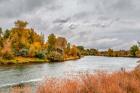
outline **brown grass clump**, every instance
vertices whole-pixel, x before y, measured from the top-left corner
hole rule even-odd
[[[21,86],[23,85],[19,86],[21,85],[12,87],[11,86],[10,93],[32,93],[32,90],[30,86],[29,85],[25,85]]]
[[[45,80],[45,81],[42,85],[41,84],[37,90],[37,93],[140,93],[140,70],[133,70],[135,71],[127,72],[123,71],[110,74],[106,73],[88,74],[83,74],[78,75],[78,77],[58,79],[59,78],[52,78]]]

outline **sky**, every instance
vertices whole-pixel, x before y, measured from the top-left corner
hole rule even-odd
[[[52,33],[56,34],[57,36],[61,36],[66,37],[69,42],[73,44],[80,45],[81,45],[87,48],[95,48],[104,50],[110,48],[112,48],[116,50],[123,49],[129,49],[132,45],[138,43],[136,42],[140,40],[140,0],[0,0],[0,27],[4,28],[5,29],[13,27],[16,20],[24,20],[29,22],[29,27],[31,27],[35,29],[37,33],[42,33],[45,35],[46,39],[48,35]]]

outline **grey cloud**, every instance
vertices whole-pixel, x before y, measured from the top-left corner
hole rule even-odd
[[[114,8],[116,10],[120,11],[120,10],[124,12],[129,11],[134,9],[135,7],[133,4],[132,0],[117,0],[117,2],[112,5],[111,4],[111,8]]]
[[[43,32],[46,36],[51,33],[54,33],[62,36],[67,37],[68,41],[69,41],[74,44],[82,45],[88,48],[94,48],[103,49],[112,48],[117,49],[124,48],[124,49],[128,48],[137,41],[140,40],[140,21],[139,17],[140,15],[139,10],[140,12],[140,5],[139,7],[140,1],[138,0],[0,0],[0,12],[1,10],[0,16],[4,23],[3,25],[9,25],[13,20],[20,19],[20,18],[29,21],[31,27],[35,28],[38,32]]]
[[[54,20],[53,23],[64,23],[68,22],[71,18],[61,18]]]
[[[0,12],[1,10],[0,16],[3,17],[9,17],[7,18],[12,17],[17,17],[28,12],[32,12],[32,11],[37,9],[43,6],[43,5],[47,5],[51,3],[53,3],[54,0],[7,0],[3,1],[4,0],[0,1]]]

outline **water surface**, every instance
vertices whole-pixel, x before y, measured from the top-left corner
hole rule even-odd
[[[90,72],[90,71],[92,72],[100,70],[101,71],[108,71],[110,72],[115,71],[119,71],[122,67],[126,69],[126,70],[130,70],[136,67],[137,63],[135,63],[139,60],[138,58],[134,58],[112,57],[103,57],[91,56],[87,56],[80,59],[71,61],[56,63],[51,63],[36,64],[20,65],[4,66],[0,66],[0,87],[6,86],[9,85],[22,83],[31,82],[39,81],[40,80],[45,76],[51,77],[52,76],[63,76],[69,73],[74,73],[72,74],[79,72],[86,72],[86,71]]]

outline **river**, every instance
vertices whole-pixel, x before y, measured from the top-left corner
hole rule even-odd
[[[122,67],[126,69],[126,70],[130,70],[134,69],[137,65],[139,63],[135,63],[140,59],[136,58],[132,58],[114,57],[109,57],[91,56],[87,56],[82,58],[81,59],[64,62],[54,63],[33,64],[15,65],[4,66],[0,66],[0,88],[2,88],[11,85],[22,83],[34,82],[42,80],[45,77],[60,76],[64,76],[70,73],[70,74],[74,74],[78,72],[85,72],[106,71],[111,72],[115,71],[119,71]]]

